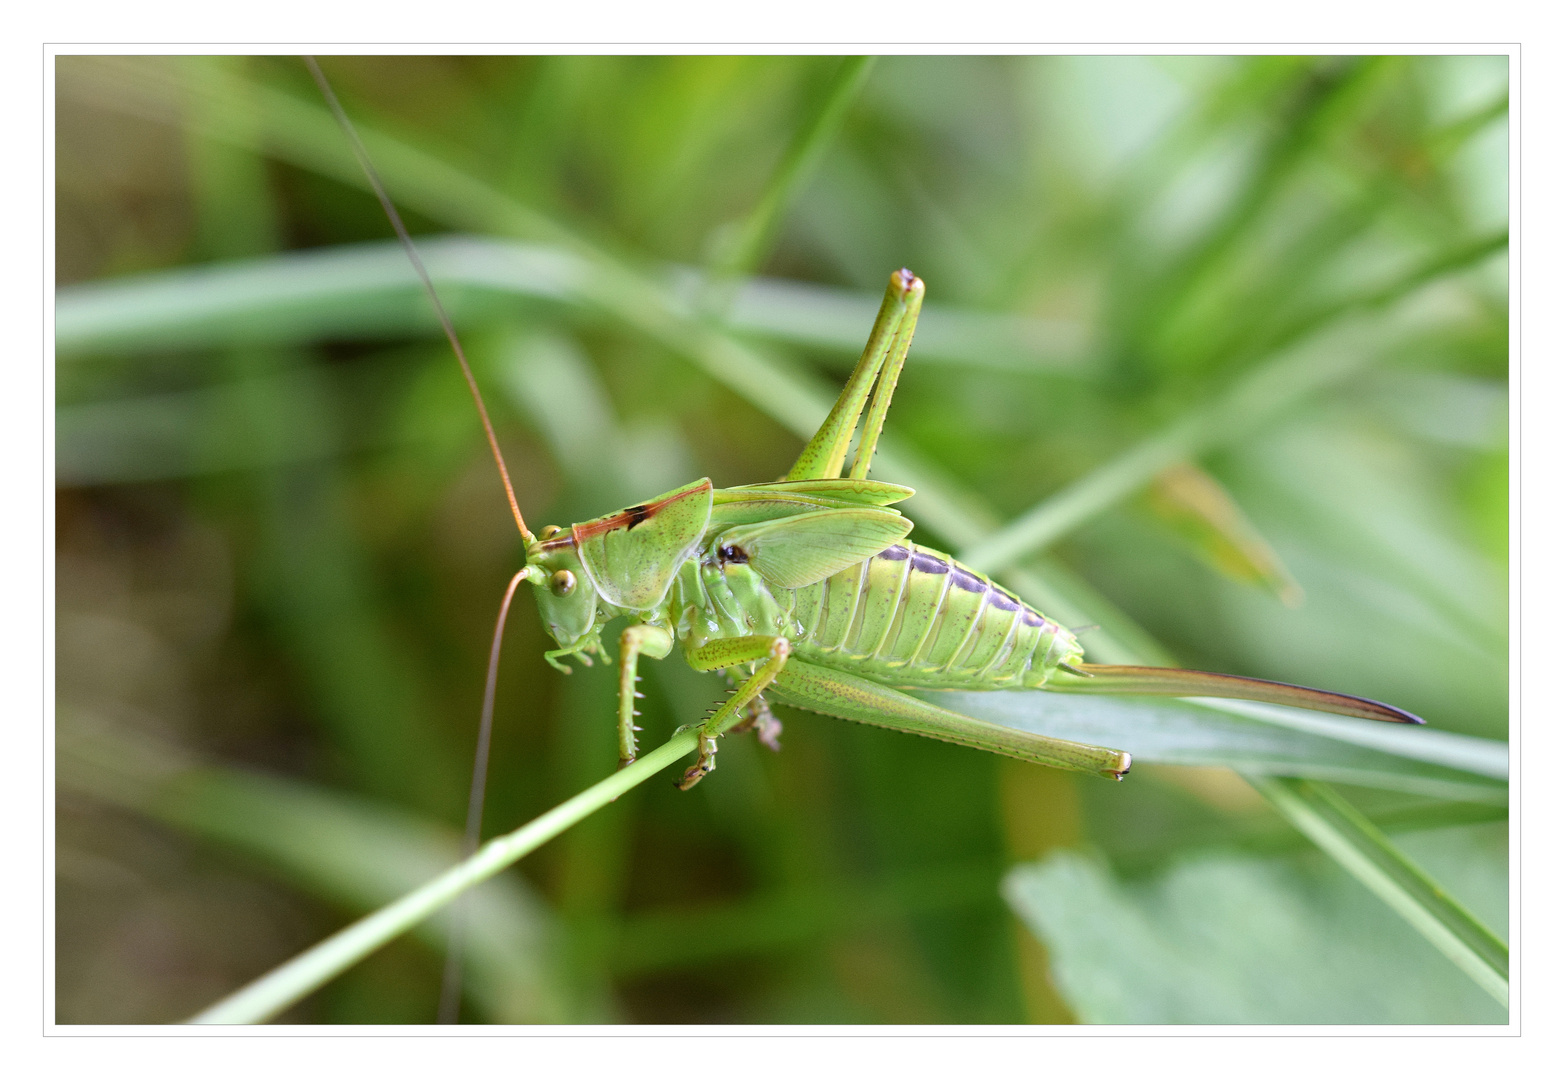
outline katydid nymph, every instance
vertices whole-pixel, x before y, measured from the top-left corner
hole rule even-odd
[[[925,287],[908,269],[894,271],[866,347],[835,405],[786,475],[778,481],[717,490],[706,478],[590,521],[531,533],[522,517],[479,390],[449,319],[369,159],[318,66],[309,64],[434,304],[471,390],[525,547],[525,562],[505,593],[490,666],[480,758],[492,705],[500,628],[520,582],[531,583],[542,620],[558,647],[545,656],[567,674],[566,658],[608,657],[601,637],[610,623],[627,620],[619,636],[618,746],[621,768],[636,758],[635,700],[640,658],[663,659],[677,646],[692,669],[728,672],[737,689],[699,725],[698,757],[677,783],[688,790],[714,769],[719,737],[736,726],[751,727],[773,748],[779,728],[764,695],[802,709],[977,748],[1044,765],[1122,779],[1130,767],[1129,753],[992,724],[931,704],[907,690],[1033,690],[1239,698],[1398,723],[1423,723],[1417,716],[1373,700],[1263,680],[1180,669],[1089,664],[1075,635],[994,581],[941,552],[906,541],[914,523],[893,508],[914,490],[869,478],[871,462],[912,340]],[[476,769],[471,811],[480,812],[483,767]],[[861,425],[851,467],[846,458]]]
[[[623,616],[630,623],[619,636],[619,738],[621,766],[634,759],[634,693],[639,657],[665,658],[676,645],[696,670],[740,669],[747,677],[701,726],[699,757],[678,783],[687,790],[714,768],[718,737],[736,723],[747,723],[773,744],[776,728],[762,693],[802,709],[969,746],[1036,763],[1121,779],[1131,763],[1124,751],[1051,738],[966,717],[908,694],[908,690],[1024,688],[1082,693],[1129,693],[1243,698],[1393,722],[1422,722],[1404,711],[1367,699],[1261,680],[1179,669],[1088,664],[1076,637],[1014,594],[946,554],[905,541],[914,524],[891,507],[914,494],[909,488],[869,479],[870,464],[912,337],[925,285],[905,268],[894,272],[865,351],[831,413],[782,481],[715,490],[707,478],[567,530],[552,526],[527,542],[527,564],[519,576],[533,583],[544,624],[559,646],[548,658],[603,653],[603,628]],[[845,475],[846,456],[861,417],[864,425],[855,459]]]

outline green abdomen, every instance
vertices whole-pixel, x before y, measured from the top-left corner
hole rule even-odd
[[[1060,662],[1077,663],[1083,654],[1073,635],[985,577],[939,552],[902,542],[819,583],[793,591],[792,616],[802,631],[792,639],[796,656],[841,670],[868,675],[895,686],[934,688],[992,688],[1042,685]]]

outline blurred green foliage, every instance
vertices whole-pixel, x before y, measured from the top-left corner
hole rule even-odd
[[[929,305],[892,411],[877,476],[916,483],[919,541],[960,551],[1063,489],[1094,499],[1010,567],[1010,579],[1059,618],[1101,626],[1082,635],[1094,659],[1147,658],[1389,699],[1448,731],[1502,740],[1508,732],[1507,67],[1504,57],[892,57],[857,73],[838,57],[325,58],[323,62],[417,234],[487,233],[485,242],[431,244],[428,255],[478,367],[529,525],[578,521],[705,474],[722,486],[780,476],[855,357],[887,273],[906,264],[928,282]],[[416,881],[460,825],[491,620],[520,550],[458,372],[302,65],[293,58],[59,58],[57,189],[58,1020],[161,1023],[186,1015]],[[1410,931],[1375,952],[1352,947],[1390,914],[1289,830],[1233,772],[1205,766],[1152,765],[1118,786],[787,711],[783,754],[730,738],[717,773],[688,794],[648,784],[551,844],[485,900],[488,955],[469,980],[468,1019],[679,1022],[1494,1021],[1500,1010]],[[512,828],[613,768],[611,672],[552,673],[531,611],[516,612],[502,666],[487,831]],[[438,992],[439,956],[401,941],[289,1013],[298,1022],[428,1022]],[[1199,960],[1207,997],[1163,1014],[1142,1007],[1165,980],[1199,934],[1174,901],[1210,889],[1248,898],[1223,950]],[[1503,817],[1504,807],[1371,785],[1347,791],[1364,812],[1432,857],[1442,828]],[[672,660],[650,666],[643,744],[698,716],[723,689]],[[1505,902],[1503,843],[1489,827],[1450,889],[1495,924]],[[1009,911],[997,885],[1010,865],[1050,854],[1028,894],[1053,912],[1027,916],[1057,964]],[[1121,958],[1070,947],[1123,914],[1146,945]],[[1320,1011],[1401,981],[1420,990],[1383,1014]],[[1302,988],[1255,1013],[1237,987],[1291,969]],[[697,273],[746,270],[740,237],[757,237],[755,279]],[[1285,923],[1297,948],[1248,948]],[[1101,900],[1071,908],[1067,877]]]

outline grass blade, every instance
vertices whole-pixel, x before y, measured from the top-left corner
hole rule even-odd
[[[718,234],[719,247],[712,272],[717,281],[739,277],[752,271],[766,255],[788,206],[811,177],[845,117],[848,107],[861,89],[875,63],[876,56],[845,57],[807,122],[800,127],[757,204],[742,222],[738,222]]]
[[[169,744],[125,734],[110,723],[74,713],[62,716],[58,758],[59,789],[139,813],[218,847],[241,853],[295,888],[349,910],[371,910],[411,890],[460,858],[460,838],[452,831],[394,806],[315,785],[250,771],[202,764]],[[471,1000],[491,1021],[513,1023],[562,1023],[607,1015],[602,1006],[576,1009],[555,946],[559,927],[547,907],[516,878],[488,882],[470,896],[475,914],[465,948]],[[432,950],[444,947],[444,930],[437,920],[414,931]]]
[[[1356,729],[1386,729],[1394,725],[1332,717],[1336,724],[1316,728],[1311,721],[1327,719],[1305,711],[1271,706],[1266,717],[1254,717],[1243,710],[1214,708],[1214,700],[1134,697],[1095,698],[1030,691],[954,692],[931,692],[929,700],[966,715],[1048,736],[1127,750],[1137,763],[1232,768],[1246,773],[1307,777],[1437,798],[1502,805],[1508,801],[1507,783],[1492,774],[1494,759],[1503,755],[1503,743],[1422,729],[1401,728],[1402,738],[1390,741]]]
[[[1187,463],[1178,463],[1165,470],[1154,479],[1146,497],[1151,510],[1171,528],[1198,558],[1230,579],[1267,589],[1289,607],[1298,607],[1303,601],[1302,590],[1276,551],[1252,523],[1226,488],[1206,471]]]
[[[1254,702],[1231,699],[1188,699],[1204,707],[1340,741],[1501,781],[1508,782],[1510,764],[1508,743],[1430,728],[1407,728]]]
[[[1251,783],[1287,819],[1422,934],[1432,944],[1506,1008],[1509,1003],[1509,948],[1397,849],[1379,829],[1329,787],[1307,780],[1276,777],[1249,777]]]
[[[65,286],[57,292],[56,345],[63,359],[89,353],[151,348],[297,344],[335,337],[393,338],[411,333],[439,333],[434,316],[411,301],[418,289],[408,276],[406,259],[396,242],[374,242],[308,250]],[[420,236],[418,247],[458,326],[476,325],[512,308],[514,296],[581,309],[590,299],[581,291],[591,265],[564,247],[477,236]],[[1085,328],[1073,321],[973,311],[934,303],[921,310],[916,342],[918,361],[1022,372],[1084,373]],[[723,323],[731,332],[781,343],[833,350],[855,358],[880,299],[868,292],[769,278],[749,278],[739,284]],[[691,267],[667,268],[672,300],[679,310],[694,309],[702,276]]]
[[[195,1024],[238,1024],[261,1023],[310,993],[397,936],[409,930],[473,886],[487,880],[646,779],[694,751],[698,734],[692,730],[678,734],[655,750],[518,829],[484,844],[475,854],[433,880],[321,942],[190,1019]]]
[[[961,552],[961,560],[988,573],[1002,570],[1026,555],[1039,550],[1145,486],[1164,469],[1240,437],[1299,400],[1349,376],[1375,357],[1373,329],[1367,314],[1402,299],[1444,275],[1480,262],[1507,245],[1507,234],[1462,243],[1432,256],[1394,281],[1355,302],[1333,310],[1330,321],[1310,320],[1277,356],[1256,368],[1208,405],[1199,406],[1157,433],[1042,501],[1005,527]],[[1316,337],[1306,333],[1322,326],[1327,329]],[[1360,306],[1357,319],[1349,317]]]

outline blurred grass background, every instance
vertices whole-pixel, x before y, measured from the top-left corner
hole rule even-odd
[[[498,240],[431,244],[428,257],[477,364],[530,526],[578,521],[705,474],[721,486],[776,478],[797,454],[812,392],[825,401],[856,359],[887,273],[905,264],[927,281],[929,303],[892,411],[878,477],[917,482],[918,540],[955,551],[1074,484],[1102,496],[1011,566],[1104,662],[1136,657],[1339,689],[1395,702],[1446,730],[1501,740],[1507,734],[1507,69],[1505,57],[888,57],[867,65],[832,57],[359,57],[322,60],[417,234],[486,234]],[[57,267],[62,309],[57,384],[57,1018],[67,1024],[179,1019],[432,873],[455,853],[493,613],[520,551],[457,368],[297,59],[61,57],[57,64]],[[467,1020],[651,1022],[1494,1022],[1504,1012],[1291,829],[1231,770],[1151,764],[1118,786],[784,709],[783,754],[729,738],[717,773],[687,795],[653,782],[553,843],[485,893],[471,951]],[[563,678],[541,662],[546,636],[524,603],[512,619],[501,675],[486,832],[514,827],[613,768],[612,677],[600,667]],[[1507,910],[1504,807],[1363,788],[1342,789],[1502,936]],[[438,928],[388,948],[286,1015],[296,1022],[430,1022],[439,990]],[[670,661],[650,666],[643,746],[699,715],[723,687]],[[1303,384],[1200,411],[1292,355]],[[1112,483],[1112,464],[1170,431],[1185,433],[1136,480]],[[1136,927],[1131,957],[1089,947],[1112,910]]]

